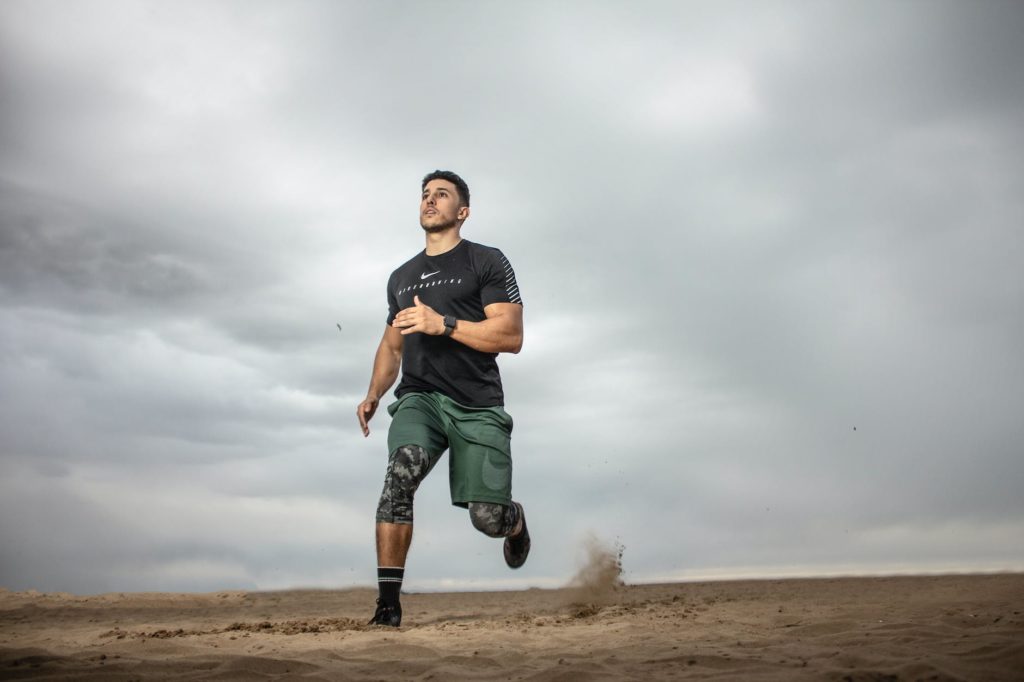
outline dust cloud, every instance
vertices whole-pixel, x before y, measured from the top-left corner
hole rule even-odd
[[[568,585],[570,600],[572,605],[586,609],[596,609],[615,602],[618,590],[625,585],[622,576],[622,558],[625,547],[617,542],[610,546],[594,536],[589,536],[584,540],[585,562]]]

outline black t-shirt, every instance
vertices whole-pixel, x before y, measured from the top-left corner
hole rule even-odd
[[[399,311],[414,305],[414,295],[441,315],[454,315],[457,319],[478,322],[486,319],[483,307],[495,303],[522,303],[513,268],[500,250],[463,239],[451,251],[431,257],[423,251],[395,270],[389,278],[387,290],[389,312],[387,323],[391,324]],[[491,407],[505,404],[496,354],[477,351],[448,337],[415,333],[404,336],[402,360],[402,378],[395,392],[397,398],[410,391],[437,391],[459,403],[471,407]]]

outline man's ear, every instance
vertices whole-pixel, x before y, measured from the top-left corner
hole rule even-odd
[[[459,210],[457,215],[458,219],[464,221],[468,218],[470,214],[470,210],[468,206],[462,206]]]

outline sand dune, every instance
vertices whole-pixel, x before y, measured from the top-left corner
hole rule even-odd
[[[369,590],[183,594],[110,594],[95,596],[0,591],[0,679],[207,680],[555,680],[676,679],[813,680],[1024,680],[1024,575],[1003,575],[717,582],[627,586],[595,591],[580,589],[405,595],[403,627],[397,630],[366,626],[376,592]]]

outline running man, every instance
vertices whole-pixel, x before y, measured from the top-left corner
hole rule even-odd
[[[421,184],[420,223],[425,233],[426,248],[393,272],[387,286],[389,316],[376,354],[366,399],[357,408],[357,416],[365,437],[380,400],[402,374],[393,402],[387,408],[392,417],[388,438],[389,459],[376,516],[376,541],[379,593],[376,611],[369,624],[399,627],[401,620],[400,592],[413,529],[413,499],[418,486],[448,449],[451,504],[467,508],[473,527],[490,537],[504,537],[504,559],[511,569],[524,565],[531,547],[522,505],[511,500],[512,467],[510,442],[513,420],[504,409],[504,396],[496,358],[502,352],[519,353],[523,337],[522,302],[513,269],[500,250],[461,239],[460,230],[470,214],[469,186],[456,173],[438,170],[426,175]]]

